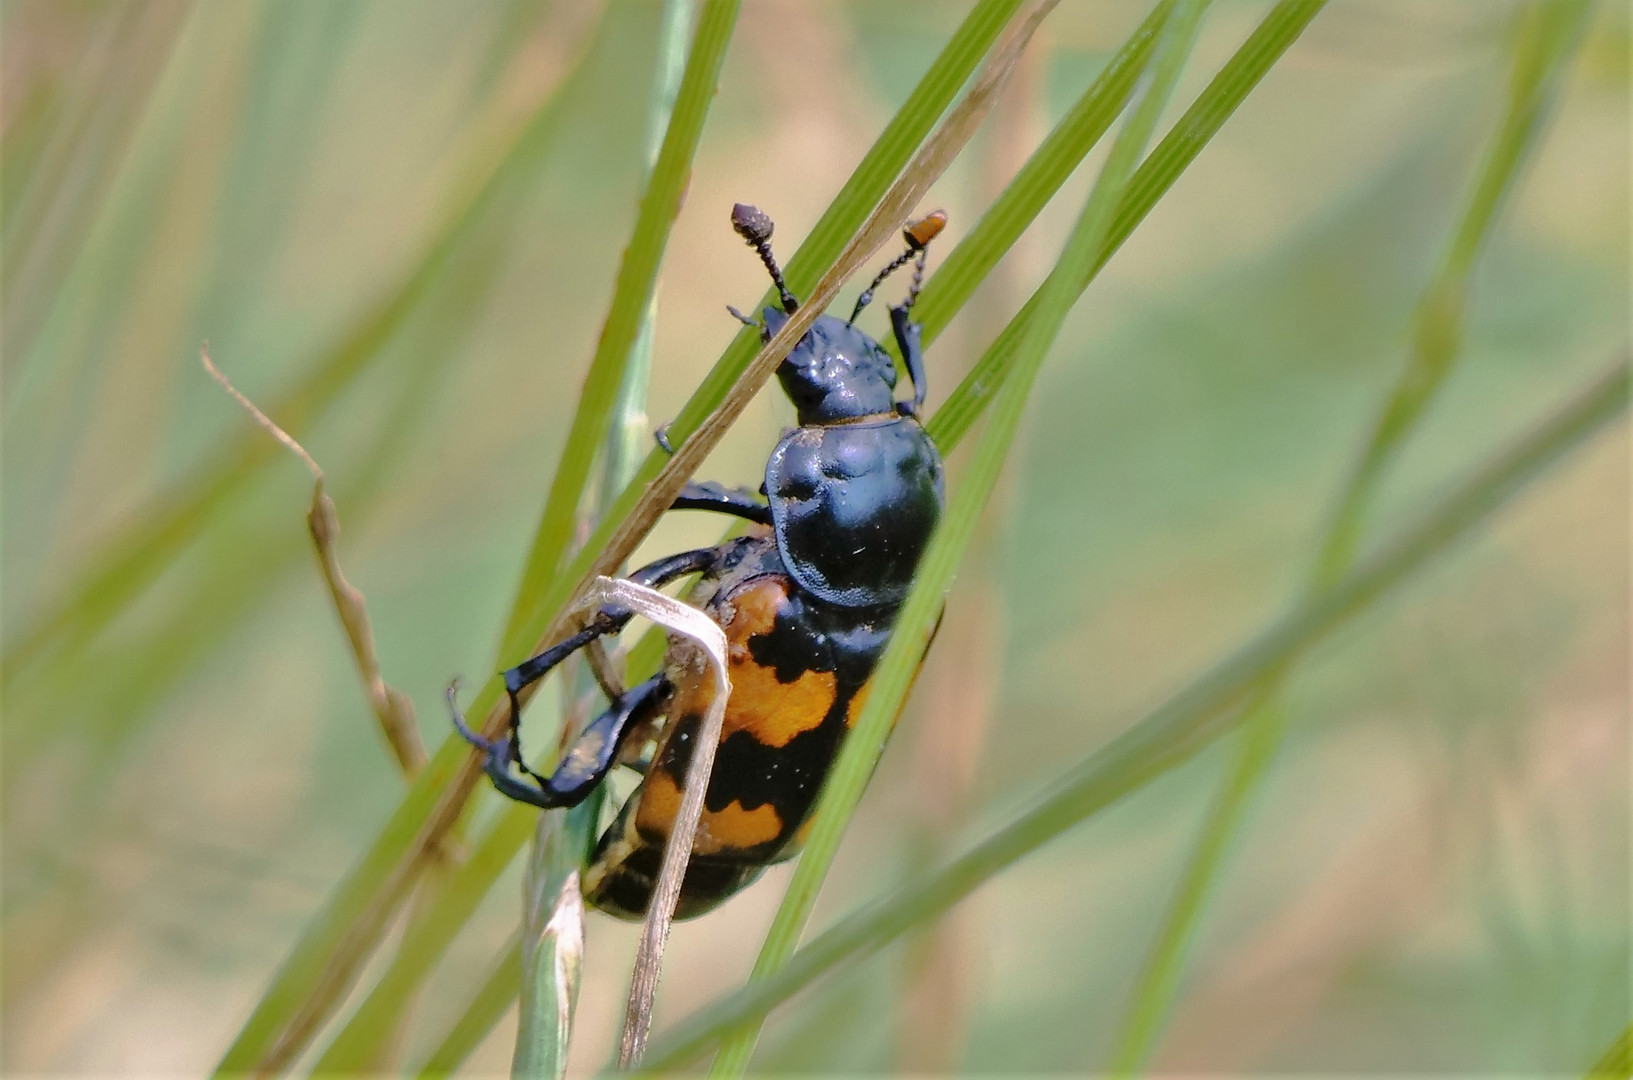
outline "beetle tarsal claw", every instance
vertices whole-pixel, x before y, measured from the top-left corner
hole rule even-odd
[[[467,741],[477,745],[485,746],[486,742],[469,727],[458,703],[459,679],[454,679],[447,687],[445,691],[445,698],[453,724],[461,735]]]

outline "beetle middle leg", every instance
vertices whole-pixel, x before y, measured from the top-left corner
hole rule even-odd
[[[771,525],[771,513],[769,505],[755,497],[750,491],[728,488],[717,482],[687,483],[671,505],[671,509],[680,510],[688,509],[713,511],[742,518],[763,525]]]
[[[617,606],[604,606],[593,616],[587,626],[553,646],[502,673],[510,708],[506,735],[491,741],[469,727],[457,707],[453,686],[448,693],[452,720],[466,741],[485,753],[484,769],[506,795],[538,805],[565,805],[560,802],[540,803],[541,792],[547,789],[552,781],[527,766],[520,742],[520,692],[544,677],[570,655],[600,637],[618,632],[634,617],[632,612]],[[687,551],[659,559],[627,575],[630,581],[655,588],[689,574],[707,571],[715,566],[726,550],[724,546]],[[508,770],[512,762],[537,784],[537,788],[511,776]],[[619,696],[621,702],[641,688]],[[608,715],[619,711],[616,700]]]

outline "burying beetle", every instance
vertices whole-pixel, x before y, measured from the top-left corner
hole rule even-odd
[[[904,229],[907,250],[882,270],[859,298],[849,321],[822,314],[776,370],[799,420],[769,455],[762,491],[767,501],[715,484],[687,484],[672,508],[716,511],[753,522],[747,536],[659,559],[627,576],[652,588],[698,573],[687,599],[718,623],[727,635],[732,691],[675,917],[684,919],[710,910],[802,847],[816,796],[867,696],[869,682],[942,509],[942,459],[917,417],[927,391],[919,325],[909,317],[922,283],[927,244],[945,227],[946,215],[939,210]],[[641,919],[650,903],[664,848],[678,810],[694,738],[715,692],[688,647],[671,638],[663,672],[622,693],[578,736],[549,777],[530,769],[520,751],[518,694],[581,647],[622,629],[632,617],[629,610],[602,607],[584,629],[503,674],[510,705],[508,734],[490,741],[468,728],[449,689],[452,720],[465,739],[485,753],[484,769],[501,794],[545,809],[577,805],[619,763],[642,769],[640,750],[657,734],[645,776],[593,848],[581,885],[587,902],[620,918]],[[895,400],[896,366],[876,341],[853,325],[881,282],[911,260],[916,265],[905,303],[889,308],[892,330],[915,391],[911,402]],[[757,251],[778,292],[782,308],[765,307],[761,323],[728,309],[768,340],[797,308],[770,248],[772,219],[754,207],[737,204],[732,227]]]

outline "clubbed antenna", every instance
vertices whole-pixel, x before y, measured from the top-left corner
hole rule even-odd
[[[798,301],[787,288],[770,246],[774,225],[770,217],[754,206],[739,203],[734,205],[731,217],[734,230],[754,248],[770,275],[778,291],[783,310],[788,314],[792,314],[798,309]]]
[[[904,228],[903,236],[908,248],[883,269],[859,296],[850,320],[852,324],[872,299],[875,290],[884,280],[912,259],[915,263],[914,275],[903,310],[910,310],[916,301],[922,285],[927,255],[927,246],[943,229],[948,221],[945,211],[937,210],[926,216],[910,223]]]

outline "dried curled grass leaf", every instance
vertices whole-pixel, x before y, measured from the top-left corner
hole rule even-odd
[[[307,520],[324,579],[347,638],[371,708],[406,779],[413,780],[429,758],[416,723],[411,699],[384,681],[363,594],[347,580],[340,565],[337,544],[340,527],[336,506],[326,492],[324,471],[302,445],[240,392],[212,361],[207,344],[200,349],[200,360],[206,371],[246,411],[254,422],[303,462],[315,482]]]
[[[714,695],[700,729],[686,776],[682,800],[668,840],[636,959],[620,1044],[619,1067],[628,1068],[639,1062],[647,1041],[663,954],[692,847],[731,689],[727,665],[727,643],[723,629],[703,612],[654,589],[627,580],[597,577],[579,610],[593,610],[605,605],[622,606],[693,642],[705,659],[714,683]]]

